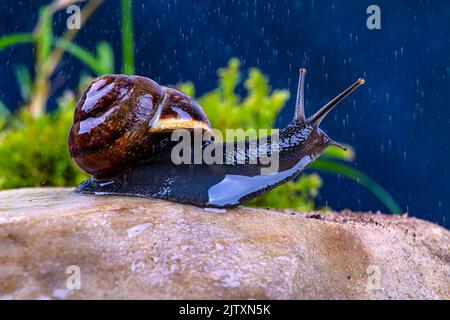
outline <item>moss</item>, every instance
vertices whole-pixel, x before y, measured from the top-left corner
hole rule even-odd
[[[14,121],[9,120],[10,126],[3,129],[0,135],[0,189],[5,189],[21,187],[52,186],[72,186],[84,180],[87,176],[77,168],[71,161],[67,146],[67,140],[68,130],[72,121],[72,117],[75,101],[73,97],[67,97],[60,100],[60,106],[56,112],[46,114],[34,120],[27,111],[22,110],[14,117]]]

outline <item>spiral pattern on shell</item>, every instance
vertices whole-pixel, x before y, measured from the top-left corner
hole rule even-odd
[[[175,89],[159,85],[153,80],[139,76],[113,75],[105,75],[94,80],[85,91],[77,105],[74,112],[74,120],[68,136],[69,150],[73,160],[79,168],[99,179],[106,178],[116,175],[141,162],[149,161],[156,156],[163,146],[164,142],[170,139],[170,133],[177,128],[210,130],[210,123],[201,107],[194,99],[182,92]]]

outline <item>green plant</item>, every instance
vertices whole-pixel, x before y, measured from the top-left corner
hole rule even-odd
[[[52,113],[45,113],[48,96],[51,88],[50,78],[57,66],[64,52],[67,51],[79,59],[96,74],[110,73],[114,71],[114,59],[111,46],[105,42],[99,42],[94,55],[72,42],[79,29],[68,30],[59,38],[54,36],[52,18],[54,13],[81,0],[71,0],[61,1],[55,0],[48,5],[40,8],[38,22],[33,32],[11,34],[0,37],[0,52],[10,47],[23,44],[32,44],[35,48],[34,69],[30,72],[23,64],[15,65],[15,71],[19,89],[25,104],[16,115],[12,115],[4,105],[0,102],[0,189],[33,186],[60,186],[75,185],[87,177],[84,173],[74,166],[69,156],[67,148],[67,133],[72,120],[75,101],[74,95],[69,93],[58,100],[58,110]],[[104,0],[91,0],[83,8],[81,12],[81,20],[83,24]]]
[[[67,135],[72,119],[74,106],[76,102],[74,95],[69,95],[59,100],[59,106],[57,111],[45,114],[38,118],[33,118],[28,111],[22,110],[15,117],[15,122],[1,132],[0,137],[0,189],[23,187],[54,186],[73,186],[80,182],[88,176],[74,166],[69,155],[67,145]]]
[[[60,48],[71,54],[82,62],[88,67],[90,68],[93,73],[97,75],[110,74],[115,72],[114,61],[114,54],[111,46],[108,42],[100,41],[96,46],[96,52],[97,53],[93,54],[81,47],[69,41],[63,39],[59,39],[55,42],[55,46]]]
[[[38,21],[33,32],[27,33],[17,33],[5,35],[0,38],[0,51],[16,45],[31,43],[35,48],[34,72],[33,77],[28,70],[23,69],[21,74],[17,73],[21,88],[22,94],[25,87],[29,93],[26,96],[26,107],[32,117],[37,118],[45,113],[47,101],[51,90],[51,83],[50,78],[58,65],[65,50],[69,51],[97,73],[107,72],[111,72],[112,50],[110,46],[105,42],[101,42],[97,47],[97,58],[84,49],[76,45],[72,42],[76,36],[79,29],[68,30],[59,38],[54,36],[53,31],[53,14],[73,3],[81,2],[78,0],[74,0],[60,1],[56,0],[47,5],[40,8]],[[102,4],[104,0],[90,0],[83,8],[81,12],[81,23],[86,22],[95,10]],[[27,74],[31,82],[25,85],[20,75]]]
[[[133,27],[132,4],[132,0],[120,0],[121,16],[121,29],[122,51],[122,65],[124,74],[135,74],[134,57],[134,46]]]

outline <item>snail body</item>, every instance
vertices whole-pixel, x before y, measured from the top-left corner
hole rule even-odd
[[[98,78],[89,86],[76,107],[68,141],[70,153],[75,164],[93,177],[80,184],[75,191],[83,193],[127,195],[163,199],[200,206],[221,208],[234,207],[250,200],[297,176],[330,145],[341,146],[332,140],[320,129],[319,125],[328,112],[365,81],[360,79],[309,118],[304,117],[304,88],[305,70],[301,68],[294,120],[285,128],[281,129],[275,143],[273,135],[257,141],[227,142],[217,142],[213,139],[211,126],[203,110],[194,99],[175,89],[162,86],[147,78],[137,76],[109,75]],[[171,137],[175,129],[184,129],[190,132],[202,132],[206,138],[201,145],[202,151],[213,148],[220,151],[224,161],[219,163],[192,162],[179,164],[172,161],[171,154],[177,143]],[[274,156],[278,157],[279,169],[269,174],[262,174],[265,164],[255,158]],[[194,159],[193,151],[188,157]],[[264,155],[260,150],[263,143]]]

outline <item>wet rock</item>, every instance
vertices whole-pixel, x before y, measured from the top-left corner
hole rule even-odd
[[[337,299],[398,299],[403,298],[450,299],[450,231],[431,223],[403,216],[345,212],[336,213],[277,211],[246,208],[223,211],[208,210],[164,201],[128,197],[79,195],[68,189],[23,189],[0,192],[0,299],[86,299],[90,298],[137,299],[210,299],[266,299]]]

